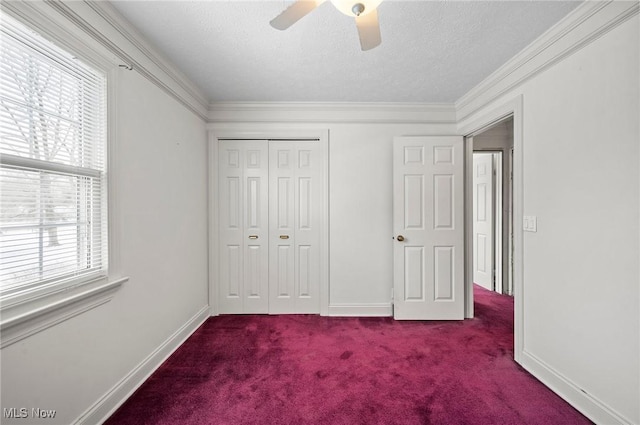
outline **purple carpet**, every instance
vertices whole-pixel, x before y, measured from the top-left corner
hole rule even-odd
[[[264,316],[222,316],[209,319],[160,367],[108,421],[108,425],[175,424],[435,424],[564,425],[592,423],[521,368],[513,360],[513,299],[475,287],[476,319],[457,322],[401,322],[386,318],[335,318],[301,315]]]

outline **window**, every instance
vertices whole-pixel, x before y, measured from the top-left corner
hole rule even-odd
[[[107,191],[105,161],[106,127],[106,77],[4,14],[1,21],[0,121],[0,300],[38,291],[56,290],[106,275],[107,263]]]

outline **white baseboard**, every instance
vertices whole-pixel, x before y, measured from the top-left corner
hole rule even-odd
[[[101,424],[107,420],[111,414],[127,400],[134,391],[140,387],[151,374],[208,318],[210,310],[209,306],[205,306],[140,363],[75,421],[73,425],[90,425]]]
[[[593,396],[587,393],[573,382],[555,370],[547,364],[530,353],[523,351],[520,357],[520,364],[535,377],[596,424],[617,425],[633,425],[632,421],[625,418],[616,412],[608,406]]]
[[[369,317],[374,316],[378,317],[380,316],[385,317],[392,316],[392,307],[390,303],[372,303],[370,304],[330,304],[328,314],[330,316],[348,316]]]

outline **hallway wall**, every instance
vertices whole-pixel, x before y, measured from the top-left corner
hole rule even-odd
[[[611,17],[611,29],[565,58],[470,113],[469,102],[458,109],[462,127],[512,99],[522,95],[523,178],[524,215],[537,215],[538,229],[536,233],[524,232],[524,279],[522,287],[524,334],[522,364],[536,376],[599,423],[640,423],[640,373],[640,330],[639,326],[640,256],[639,230],[640,204],[640,130],[639,126],[640,72],[640,19],[633,3],[612,2],[580,25],[599,28],[605,18]],[[494,91],[486,91],[486,99],[499,92],[497,85]],[[625,20],[619,18],[630,10],[636,12]],[[522,78],[518,70],[512,78]]]

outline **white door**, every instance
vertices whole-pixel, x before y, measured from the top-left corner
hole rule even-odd
[[[489,290],[494,290],[494,227],[493,210],[494,200],[493,196],[494,176],[493,153],[473,153],[473,160],[473,275],[473,282]]]
[[[399,319],[422,320],[460,320],[464,318],[464,254],[463,193],[464,189],[463,170],[463,138],[456,136],[448,136],[430,137],[399,137],[394,140],[393,175],[394,205],[393,217],[394,225],[394,318]]]
[[[265,141],[219,141],[219,220],[220,256],[219,309],[220,313],[268,313],[268,147]]]
[[[320,236],[321,214],[321,151],[319,141],[269,141],[269,169],[270,191],[269,223],[270,238],[269,249],[270,253],[269,270],[269,312],[273,314],[286,313],[320,313]]]

